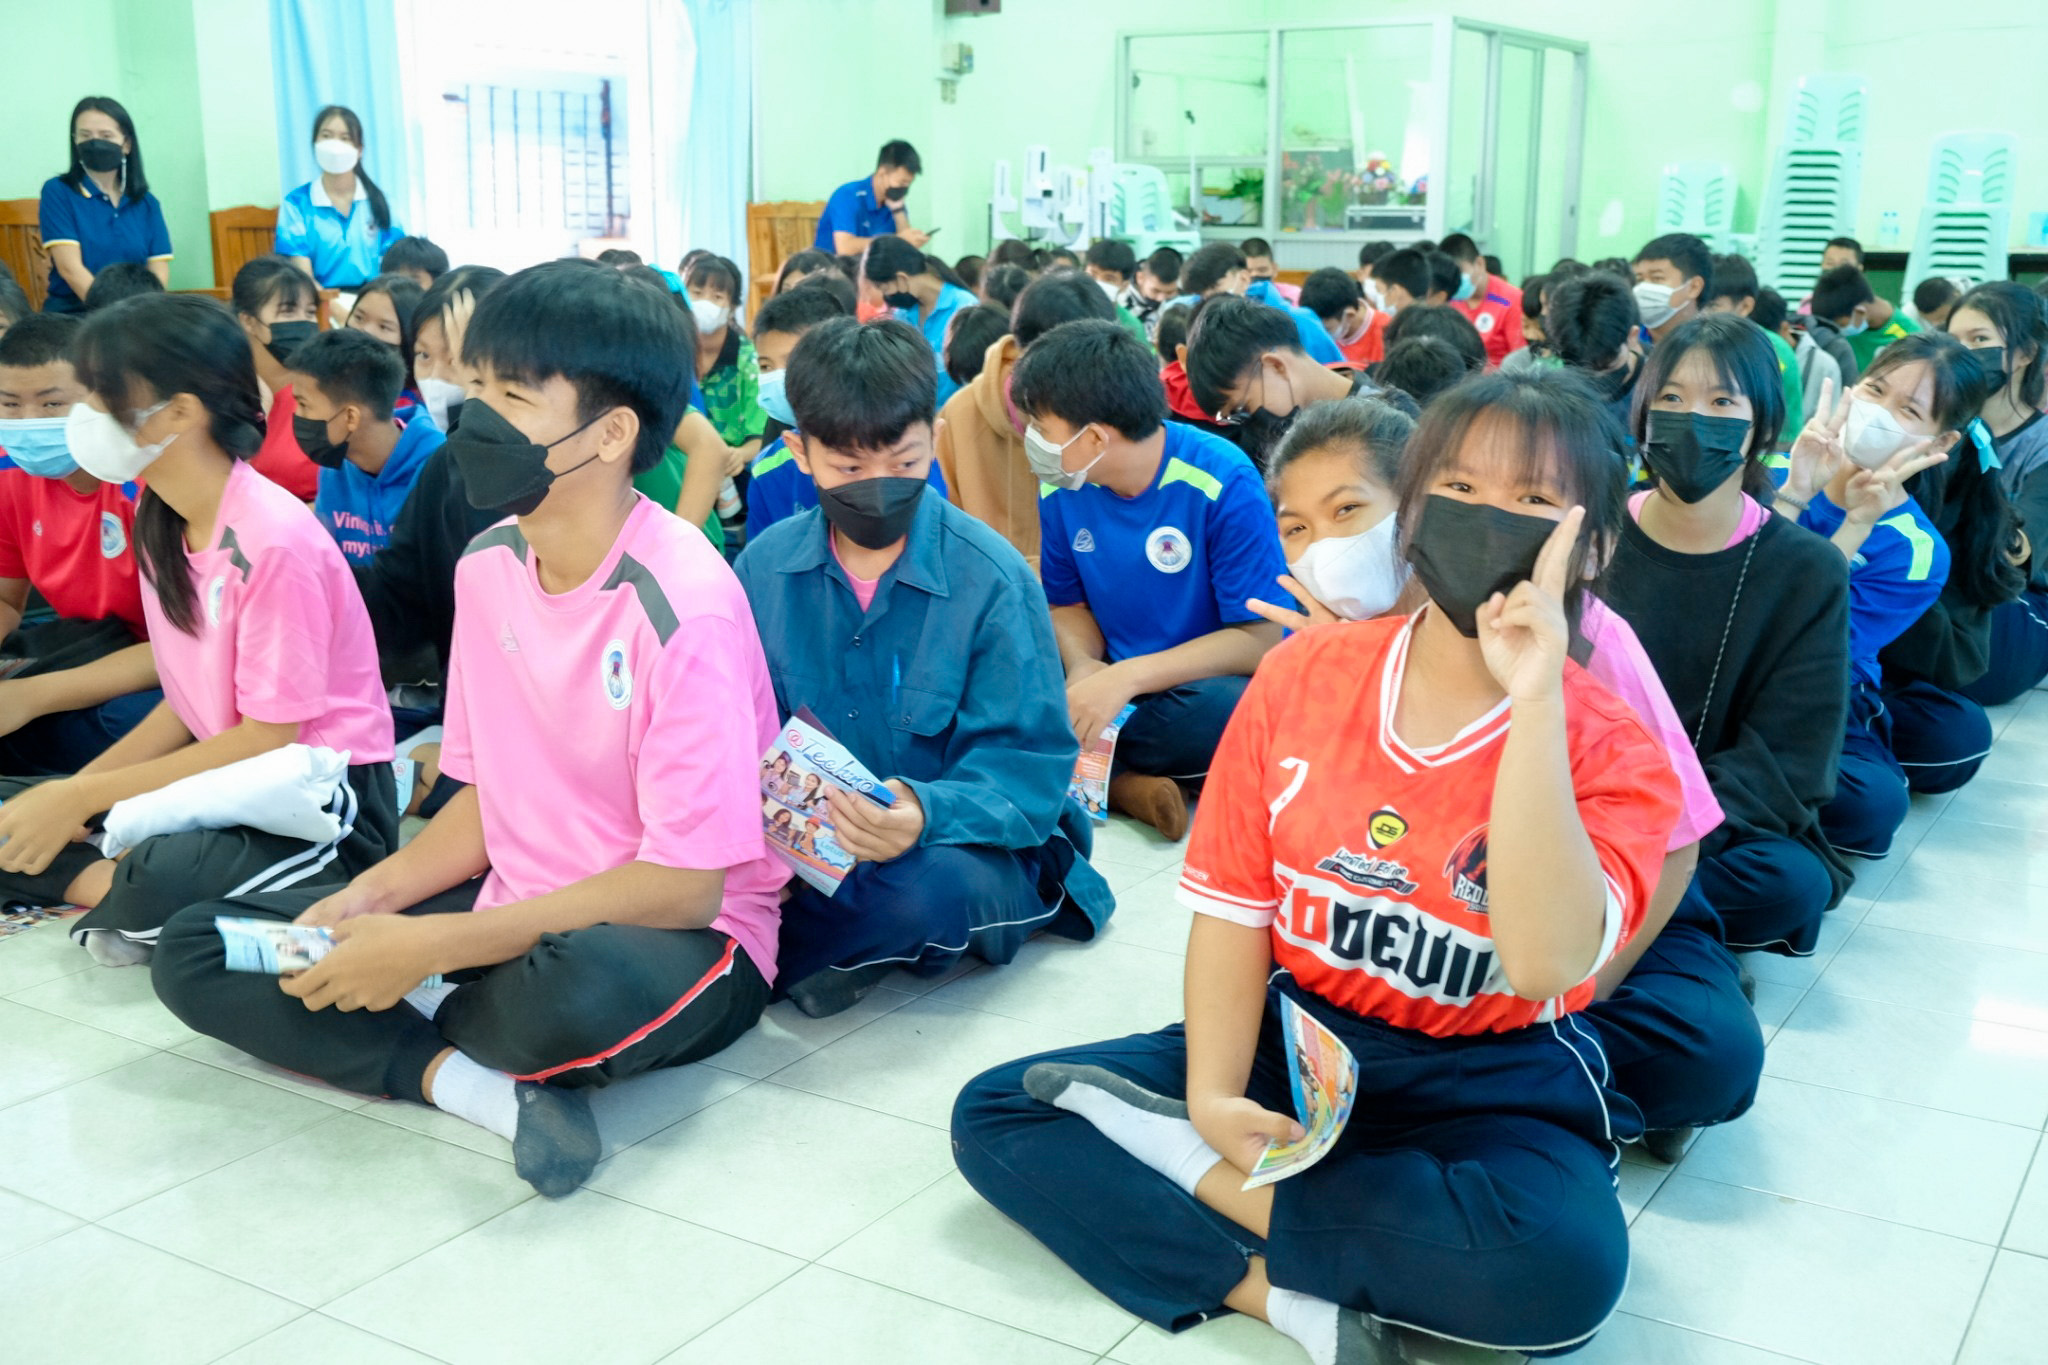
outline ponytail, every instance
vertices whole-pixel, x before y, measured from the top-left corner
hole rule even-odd
[[[391,215],[386,197],[359,162],[355,172],[357,180],[365,188],[373,216],[380,233],[391,229]]]

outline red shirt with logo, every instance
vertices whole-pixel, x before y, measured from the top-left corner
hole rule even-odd
[[[1497,368],[1509,352],[1527,345],[1522,328],[1522,290],[1499,277],[1489,274],[1483,291],[1464,301],[1453,301],[1451,305],[1471,320],[1479,331],[1485,344],[1490,368]]]
[[[1487,832],[1497,769],[1512,721],[1506,700],[1434,751],[1409,747],[1393,726],[1416,615],[1320,627],[1290,638],[1265,658],[1236,709],[1207,777],[1177,898],[1195,911],[1270,930],[1274,960],[1308,990],[1356,1014],[1436,1036],[1503,1032],[1559,1018],[1590,1003],[1597,971],[1639,928],[1680,810],[1678,784],[1658,742],[1630,707],[1574,663],[1564,666],[1567,739],[1577,810],[1605,876],[1601,950],[1579,984],[1554,1000],[1527,1000],[1512,993],[1493,946],[1488,915]]]
[[[102,483],[94,492],[83,495],[62,479],[37,477],[17,468],[0,469],[0,578],[27,580],[63,619],[96,621],[118,616],[141,638],[147,638],[137,566],[131,546],[135,502],[122,486]]]
[[[320,468],[303,453],[294,435],[293,420],[296,413],[296,398],[291,384],[275,390],[271,407],[267,415],[265,436],[257,453],[249,462],[256,471],[310,505],[316,498]]]
[[[1373,309],[1370,321],[1357,337],[1348,343],[1334,337],[1345,360],[1361,367],[1374,364],[1384,358],[1385,344],[1384,338],[1390,315]]]

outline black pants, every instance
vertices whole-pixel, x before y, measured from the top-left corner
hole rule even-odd
[[[425,1102],[421,1084],[427,1064],[451,1044],[482,1065],[528,1080],[597,1087],[640,1072],[698,1060],[725,1048],[754,1024],[768,1001],[767,983],[736,941],[721,932],[604,924],[545,937],[517,959],[452,975],[457,985],[431,1021],[406,1002],[384,1011],[309,1010],[265,974],[227,971],[216,914],[291,921],[324,893],[316,890],[257,895],[190,906],[165,925],[151,966],[158,998],[187,1025],[273,1064],[355,1092]],[[472,881],[402,912],[424,914],[471,911],[480,883]]]
[[[288,887],[329,888],[343,883],[393,853],[400,844],[395,779],[390,763],[354,765],[330,808],[341,821],[341,832],[335,840],[316,844],[245,827],[191,831],[146,839],[116,864],[111,888],[100,904],[72,925],[71,932],[81,943],[86,932],[109,930],[135,941],[150,942],[173,913],[197,902]],[[95,847],[80,842],[64,849],[44,872],[34,877],[0,872],[0,900],[43,906],[64,904],[64,892],[78,874],[103,857]],[[0,799],[35,783],[0,779]]]

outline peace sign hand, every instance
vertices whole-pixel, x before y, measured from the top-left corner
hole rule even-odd
[[[1478,639],[1487,668],[1514,701],[1530,701],[1558,695],[1570,634],[1564,603],[1570,560],[1584,520],[1584,507],[1573,506],[1553,530],[1538,555],[1531,578],[1520,583],[1506,594],[1497,593],[1477,609]]]
[[[1908,499],[1903,484],[1920,471],[1947,461],[1947,454],[1930,451],[1932,438],[1923,438],[1904,447],[1875,469],[1861,470],[1851,476],[1845,491],[1845,520],[1867,528]]]
[[[1835,379],[1823,379],[1813,418],[1806,423],[1790,448],[1788,470],[1783,492],[1802,502],[1808,501],[1834,478],[1848,458],[1842,437],[1851,401],[1848,392],[1837,393]]]

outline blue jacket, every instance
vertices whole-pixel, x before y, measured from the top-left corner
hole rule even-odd
[[[1319,363],[1327,365],[1339,363],[1347,359],[1313,311],[1289,302],[1269,280],[1256,280],[1247,288],[1246,297],[1279,309],[1289,314],[1293,320],[1305,351]]]
[[[401,431],[397,445],[378,475],[370,476],[352,462],[344,461],[339,467],[320,471],[314,508],[316,516],[352,564],[366,564],[389,543],[394,525],[428,457],[444,443],[445,437],[424,407],[417,407]]]
[[[1877,521],[1850,566],[1850,661],[1852,682],[1876,689],[1881,683],[1878,652],[1918,620],[1938,600],[1950,572],[1949,546],[1917,502],[1910,497]],[[1823,492],[1815,492],[1798,524],[1825,538],[1840,530],[1847,514]]]
[[[885,573],[865,614],[829,545],[827,525],[816,508],[800,512],[752,539],[734,566],[754,611],[782,716],[807,706],[872,772],[906,782],[927,814],[922,845],[967,845],[1031,851],[1064,836],[1078,852],[1065,881],[1070,902],[1098,929],[1115,908],[1108,885],[1086,860],[1093,838],[1088,816],[1066,793],[1078,755],[1050,615],[1037,580],[1016,550],[984,524],[927,491],[897,562]]]

